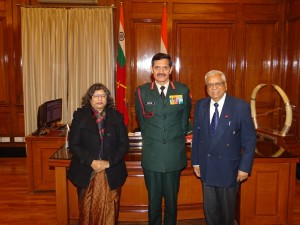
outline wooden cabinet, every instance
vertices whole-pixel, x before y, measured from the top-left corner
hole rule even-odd
[[[23,2],[25,0],[0,0],[0,82],[0,138],[0,146],[11,147],[24,147],[24,121],[23,90],[21,62],[21,37],[20,33],[21,29],[20,9],[17,5]]]
[[[295,191],[296,167],[297,158],[270,158],[266,159],[257,159],[255,160],[251,176],[249,181],[242,183],[240,197],[241,198],[240,205],[240,225],[250,225],[261,224],[265,225],[284,224],[292,224],[293,200]]]
[[[29,190],[32,191],[51,190],[55,190],[55,177],[54,170],[49,168],[48,161],[51,156],[60,148],[65,144],[65,137],[59,137],[59,131],[52,131],[51,133],[43,136],[36,136],[30,135],[25,138],[26,142],[27,156],[27,160],[29,179]]]

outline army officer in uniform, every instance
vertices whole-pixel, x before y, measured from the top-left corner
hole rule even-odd
[[[142,85],[136,89],[135,98],[135,103],[136,111],[142,135],[143,144],[142,151],[142,165],[146,187],[148,192],[148,209],[149,225],[162,225],[162,196],[164,199],[165,208],[164,213],[164,225],[176,225],[177,217],[177,199],[180,181],[180,172],[187,165],[187,161],[185,147],[185,136],[187,132],[191,107],[191,99],[189,90],[187,86],[181,83],[170,81],[170,75],[173,68],[171,58],[168,54],[158,53],[152,57],[151,71],[155,82]]]

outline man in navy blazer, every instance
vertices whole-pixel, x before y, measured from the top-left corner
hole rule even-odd
[[[216,70],[211,70],[205,76],[205,80],[207,91],[209,97],[197,101],[195,106],[192,147],[192,163],[196,177],[201,177],[202,183],[205,218],[207,225],[235,225],[235,218],[236,198],[239,188],[241,182],[247,179],[252,167],[256,143],[256,131],[251,116],[250,108],[249,104],[242,100],[228,95],[226,92],[227,88],[226,78],[224,73]],[[216,125],[216,130],[212,130],[211,124],[216,107],[218,111],[217,121],[212,122]],[[218,106],[214,106],[216,102]]]

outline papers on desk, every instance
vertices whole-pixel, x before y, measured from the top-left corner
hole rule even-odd
[[[140,136],[141,136],[141,132],[129,132],[128,135],[129,137]]]
[[[186,136],[186,143],[191,143],[192,142],[193,134],[192,133],[187,135]]]
[[[128,133],[129,141],[129,145],[131,149],[141,149],[142,147],[142,139],[141,132],[130,132]]]
[[[69,125],[67,123],[66,125],[66,129],[65,127],[66,131],[66,134],[65,139],[66,137],[65,142],[65,148],[67,149],[69,147],[68,142],[68,136],[70,129]]]

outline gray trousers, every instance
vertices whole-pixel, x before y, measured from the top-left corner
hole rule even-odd
[[[236,204],[237,194],[239,190],[239,184],[233,187],[229,187],[229,188],[209,186],[203,183],[203,193],[204,209],[206,224],[209,225],[235,225],[235,218]]]

